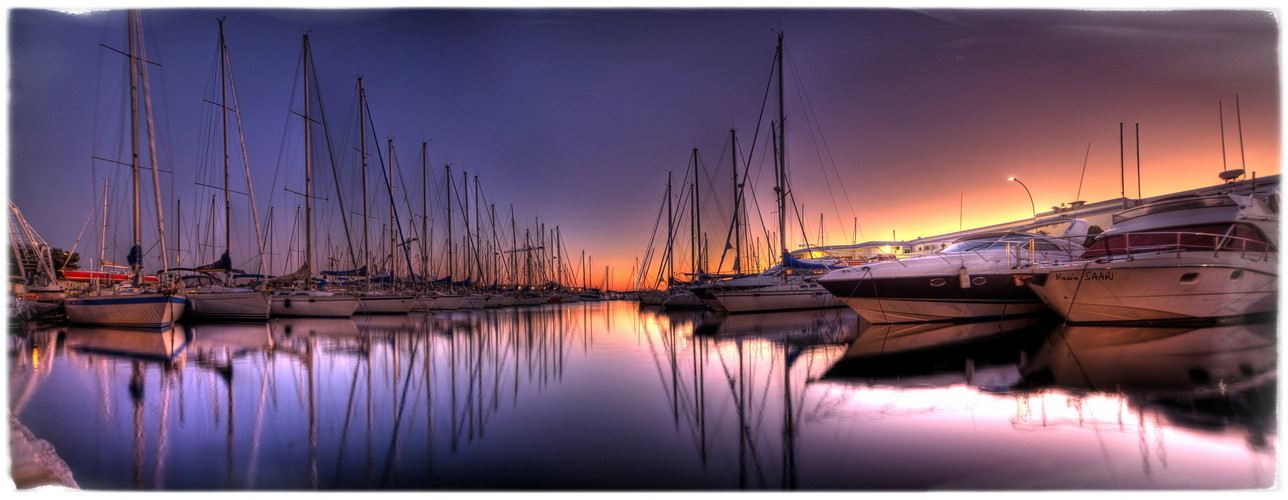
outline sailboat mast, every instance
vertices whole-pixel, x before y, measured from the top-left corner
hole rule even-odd
[[[422,251],[422,275],[426,280],[429,275],[429,271],[428,244],[429,240],[427,224],[428,217],[427,202],[428,195],[427,146],[427,142],[422,142],[422,215],[422,229],[421,233]]]
[[[218,18],[220,36],[219,41],[220,47],[221,113],[222,122],[224,185],[223,184],[224,204],[224,245],[226,253],[231,256],[231,210],[229,180],[228,129],[227,106],[227,75],[228,69],[226,65],[227,53],[224,32],[224,17]],[[225,283],[231,286],[232,274],[231,267],[225,270]]]
[[[672,196],[672,173],[668,171],[667,194],[668,232],[667,267],[667,287],[670,287],[674,270],[674,261],[673,249],[674,237]]]
[[[140,42],[136,24],[140,13],[136,10],[131,10],[128,15],[130,24],[128,32],[129,46],[130,117],[131,123],[131,150],[132,158],[131,163],[133,188],[132,195],[132,237],[133,243],[130,252],[130,266],[136,278],[136,285],[139,281],[138,276],[141,269],[141,259],[136,260],[135,249],[141,249],[141,234],[139,154],[139,137],[138,79],[139,63],[137,53],[137,48]]]
[[[105,236],[108,219],[108,201],[107,196],[108,180],[104,179],[103,185],[102,202],[102,219],[99,250],[99,270],[103,270],[103,265],[105,250]]]
[[[699,243],[702,233],[701,229],[700,210],[700,198],[701,194],[700,185],[700,180],[701,174],[698,159],[698,150],[695,146],[693,149],[693,156],[695,177],[693,191],[693,199],[694,209],[693,218],[695,226],[694,234],[695,272],[700,275],[705,267],[704,256]]]
[[[304,115],[305,177],[305,243],[304,266],[310,274],[306,278],[307,288],[312,290],[313,286],[311,275],[313,271],[312,260],[312,186],[311,182],[312,168],[311,133],[312,119],[310,115],[310,66],[311,58],[307,32],[303,35],[304,53],[303,61],[304,73]]]
[[[396,253],[398,233],[395,231],[401,231],[397,226],[395,204],[393,196],[393,168],[394,162],[392,137],[387,140],[388,156],[388,173],[387,184],[390,196],[390,224],[389,228],[390,236],[390,269],[389,273],[390,281],[390,286],[392,286],[397,265]]]
[[[450,170],[450,165],[445,165],[446,175],[446,184],[447,194],[446,198],[447,214],[447,251],[448,255],[447,266],[449,289],[454,287],[453,266],[454,262],[453,258],[454,254],[453,250],[454,244],[452,237],[452,215],[451,202],[452,188],[451,186],[452,178]]]
[[[786,237],[786,200],[787,196],[786,173],[785,138],[786,133],[784,99],[784,83],[783,76],[784,70],[783,33],[779,32],[776,58],[778,66],[778,108],[779,113],[778,136],[779,176],[778,180],[779,200],[778,206],[779,214],[779,230],[780,250],[783,254],[787,254]],[[785,281],[787,273],[782,273]]]
[[[368,168],[365,135],[365,90],[363,84],[363,79],[360,75],[357,80],[359,97],[358,124],[361,172],[362,176],[362,196],[363,206],[362,210],[363,224],[363,238],[364,274],[363,278],[366,288],[370,289],[370,255],[369,240],[368,187],[367,183],[368,177]]]
[[[731,156],[733,167],[734,209],[734,221],[735,257],[733,268],[736,272],[741,272],[741,225],[740,225],[742,213],[741,206],[741,191],[738,185],[737,163],[736,130],[731,128]]]

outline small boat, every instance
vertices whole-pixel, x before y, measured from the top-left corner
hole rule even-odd
[[[1259,196],[1224,194],[1164,199],[1115,213],[1113,226],[1098,236],[1076,262],[1034,267],[1018,274],[1047,305],[1071,323],[1091,323],[1209,319],[1272,313],[1277,310],[1278,266],[1278,233],[1277,192]]]
[[[1035,232],[1039,226],[1031,225],[1000,233],[978,235],[956,242],[934,254],[895,261],[877,262],[834,271],[818,279],[820,285],[871,323],[894,323],[993,318],[1044,312],[1046,307],[1036,294],[1012,277],[1013,269],[1040,263],[1068,262],[1081,252],[1088,225],[1083,219],[1068,220],[1061,237],[1049,236]]]

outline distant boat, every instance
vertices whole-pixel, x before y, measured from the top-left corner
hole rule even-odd
[[[1271,313],[1278,308],[1278,191],[1266,195],[1223,194],[1166,199],[1125,210],[1113,216],[1114,225],[1099,236],[1075,263],[1035,267],[1019,275],[1050,308],[1072,323],[1209,319]]]
[[[1032,291],[1011,277],[1017,267],[1070,261],[1081,253],[1088,225],[1086,221],[1075,219],[1069,221],[1061,237],[1024,232],[1038,227],[1026,226],[1012,231],[974,236],[958,241],[934,254],[895,261],[876,262],[834,271],[820,278],[818,283],[871,323],[893,323],[974,319],[1031,314],[1046,311],[1046,306]]]
[[[138,128],[139,94],[148,92],[145,62],[136,49],[142,50],[141,15],[138,10],[130,10],[127,16],[130,45],[127,69],[130,80],[131,123],[132,169],[134,180],[133,241],[128,260],[132,274],[132,285],[95,289],[85,295],[67,300],[64,305],[69,322],[76,324],[153,328],[169,327],[183,315],[186,299],[176,287],[161,284],[161,288],[147,286],[142,272],[143,256],[141,233],[139,180],[140,176],[139,153],[140,132]],[[137,88],[140,74],[143,78],[143,88]],[[149,132],[148,142],[154,141],[153,135]],[[144,110],[150,114],[150,106]]]

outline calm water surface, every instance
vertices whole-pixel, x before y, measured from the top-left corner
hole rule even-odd
[[[154,332],[60,326],[10,330],[10,411],[37,436],[52,443],[84,489],[447,489],[458,490],[601,489],[732,490],[1121,489],[1248,489],[1274,486],[1277,448],[1275,402],[1276,334],[1274,324],[1171,329],[1066,327],[1047,321],[901,327],[867,325],[848,309],[721,317],[708,312],[668,312],[628,302],[601,302],[462,312],[325,319],[274,319],[266,324],[195,324]],[[992,340],[927,355],[898,354],[899,349],[982,333]]]

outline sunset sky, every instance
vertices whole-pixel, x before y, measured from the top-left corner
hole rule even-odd
[[[188,234],[208,209],[211,193],[192,184],[210,168],[202,138],[211,110],[207,99],[217,55],[218,17],[226,17],[226,35],[261,222],[271,205],[284,232],[300,199],[290,193],[288,139],[303,29],[308,30],[332,136],[347,125],[357,76],[362,75],[382,155],[391,137],[405,182],[419,187],[421,141],[427,141],[432,177],[446,164],[475,176],[507,225],[511,203],[521,229],[535,218],[559,230],[572,257],[592,255],[598,277],[611,265],[615,288],[624,288],[635,259],[643,257],[663,197],[668,169],[680,182],[695,146],[712,179],[725,179],[729,130],[736,127],[744,155],[753,141],[773,61],[777,30],[784,32],[787,57],[787,150],[794,195],[812,240],[823,214],[826,244],[927,236],[972,227],[1029,217],[1030,201],[1008,175],[1023,180],[1039,213],[1067,201],[1118,198],[1120,191],[1119,123],[1126,124],[1127,195],[1137,195],[1135,125],[1140,129],[1140,193],[1145,197],[1215,184],[1223,167],[1222,123],[1224,119],[1225,164],[1264,176],[1281,173],[1279,27],[1270,11],[878,10],[874,9],[286,10],[206,9],[143,11],[149,58],[162,66],[151,73],[161,167],[166,210],[182,199],[185,249],[198,237]],[[122,169],[91,161],[109,128],[103,110],[112,108],[124,58],[99,44],[124,49],[124,11],[73,14],[38,10],[8,11],[9,122],[8,191],[33,227],[53,246],[70,249],[108,178]],[[774,106],[772,95],[751,162],[758,208],[772,225],[772,161],[763,155]],[[715,212],[702,216],[712,249],[723,243],[724,231]],[[247,260],[254,229],[241,224],[233,259]],[[93,222],[79,242],[83,262],[97,253]],[[124,261],[128,245],[122,241],[108,260]],[[233,174],[235,189],[244,189],[239,158]],[[418,188],[408,189],[415,211],[420,207]]]

